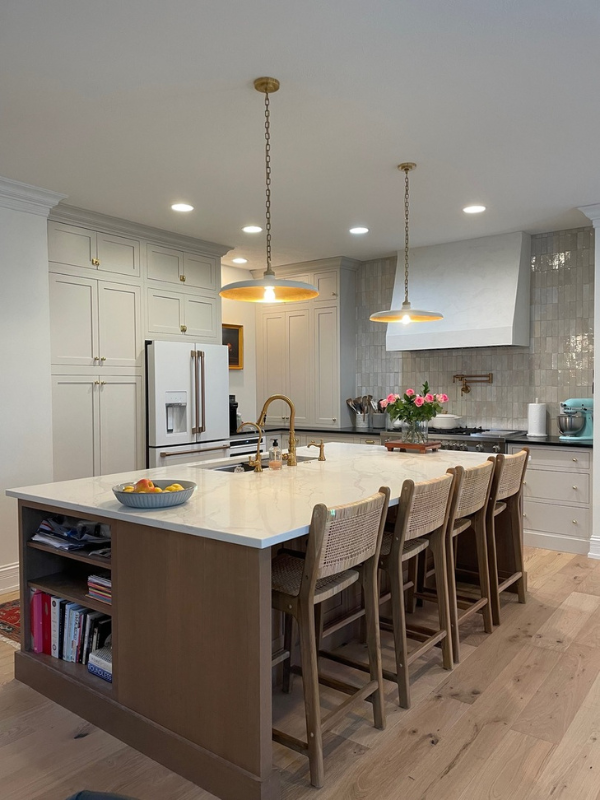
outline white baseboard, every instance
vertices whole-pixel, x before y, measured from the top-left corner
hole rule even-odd
[[[0,566],[0,594],[8,593],[17,590],[19,587],[19,565],[17,561],[16,563],[4,565]]]
[[[593,556],[590,552],[590,540],[586,538],[578,538],[570,536],[548,533],[543,533],[532,531],[524,531],[523,538],[524,544],[528,546],[569,553],[587,555],[600,559],[600,548],[597,555]]]
[[[600,559],[600,539],[592,537],[589,543],[589,548],[588,557],[595,559]]]

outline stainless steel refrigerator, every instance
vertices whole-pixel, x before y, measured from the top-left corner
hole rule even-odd
[[[186,463],[229,455],[229,422],[228,399],[229,390],[228,351],[224,345],[215,345],[157,341],[146,342],[147,467]]]

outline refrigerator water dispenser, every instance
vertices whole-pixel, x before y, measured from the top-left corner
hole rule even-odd
[[[184,391],[166,391],[165,396],[166,424],[166,430],[167,434],[182,433],[187,430],[187,393]]]

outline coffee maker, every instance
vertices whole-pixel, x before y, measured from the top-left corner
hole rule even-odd
[[[560,439],[567,442],[570,441],[589,442],[593,442],[593,415],[594,401],[590,398],[572,398],[560,403],[560,408],[561,412],[558,416],[557,420],[559,429],[561,433]]]

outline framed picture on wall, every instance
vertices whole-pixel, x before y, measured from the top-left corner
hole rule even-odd
[[[222,324],[222,344],[228,347],[229,357],[229,370],[243,370],[243,325]]]

